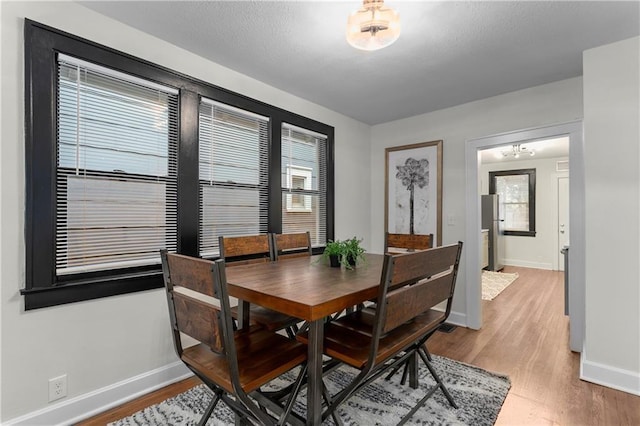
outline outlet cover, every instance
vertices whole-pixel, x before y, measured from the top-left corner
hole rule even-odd
[[[53,378],[49,379],[49,402],[57,400],[66,396],[67,394],[67,378],[66,374]]]
[[[448,226],[455,226],[456,224],[456,218],[454,214],[448,214],[447,217],[447,222]]]

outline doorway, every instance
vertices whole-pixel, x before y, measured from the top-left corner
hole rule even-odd
[[[570,148],[569,195],[569,208],[571,212],[570,233],[572,235],[570,265],[571,273],[569,285],[570,315],[570,350],[581,352],[583,343],[585,315],[584,310],[584,273],[585,269],[584,212],[585,199],[584,180],[584,166],[582,142],[582,123],[578,121],[564,124],[517,131],[475,139],[468,141],[465,150],[467,179],[466,192],[466,242],[468,248],[466,252],[466,314],[467,326],[473,329],[482,328],[481,279],[480,257],[481,253],[480,228],[480,205],[478,172],[480,164],[480,150],[518,143],[522,141],[533,141],[563,136],[569,137]]]

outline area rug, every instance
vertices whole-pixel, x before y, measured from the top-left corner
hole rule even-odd
[[[507,273],[488,271],[482,271],[482,300],[492,300],[496,297],[508,286],[518,278],[518,273]]]
[[[422,425],[493,425],[510,388],[510,381],[508,377],[442,357],[433,356],[434,367],[458,404],[458,409],[452,408],[439,389],[407,424]],[[388,382],[383,376],[362,389],[339,408],[339,413],[345,425],[357,426],[364,425],[396,425],[404,414],[411,410],[414,404],[425,395],[425,390],[435,384],[425,365],[420,361],[419,378],[420,387],[414,391],[407,385],[400,385],[401,374],[397,374]],[[210,391],[203,384],[165,401],[110,424],[114,426],[155,425],[196,425],[212,397]],[[349,367],[341,367],[325,377],[325,383],[332,394],[348,384],[358,371]],[[234,425],[234,414],[225,404],[219,403],[207,425]],[[304,416],[306,409],[306,394],[302,391],[295,404],[294,411]],[[290,372],[285,380],[292,380],[294,376]],[[334,424],[329,418],[324,424]],[[286,381],[282,381],[276,386],[281,386]]]

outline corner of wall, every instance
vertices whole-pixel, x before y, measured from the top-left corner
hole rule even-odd
[[[618,390],[635,395],[640,396],[640,373],[622,369],[615,367],[587,360],[586,348],[584,348],[581,354],[580,367],[580,379],[586,381]]]

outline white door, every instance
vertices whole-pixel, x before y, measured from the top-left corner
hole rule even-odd
[[[558,177],[558,245],[557,249],[558,261],[558,266],[560,271],[564,271],[564,257],[561,253],[562,248],[570,243],[569,236],[569,177]]]

